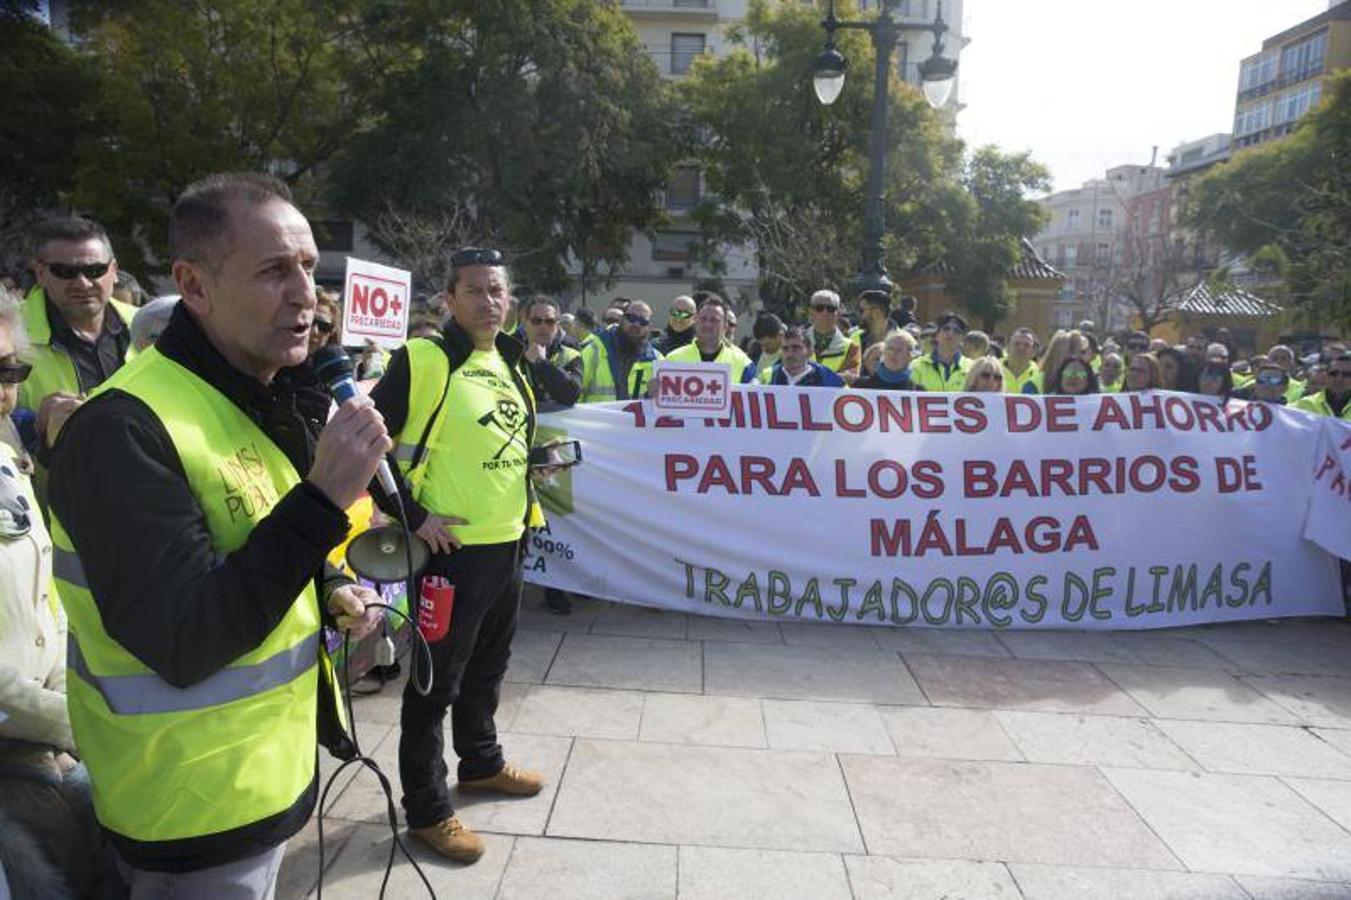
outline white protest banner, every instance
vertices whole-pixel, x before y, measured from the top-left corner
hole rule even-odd
[[[1323,416],[1314,474],[1315,478],[1305,536],[1333,554],[1345,559],[1351,559],[1351,424]]]
[[[342,330],[340,340],[344,346],[362,346],[369,340],[382,347],[392,349],[401,346],[406,339],[411,291],[411,273],[376,263],[347,257],[344,287]]]
[[[587,461],[541,490],[550,524],[531,536],[525,576],[532,582],[624,602],[726,617],[945,627],[1139,629],[1280,616],[1343,614],[1336,559],[1304,536],[1324,420],[1289,409],[1165,392],[1080,397],[872,392],[737,386],[724,419],[681,419],[657,415],[649,401],[587,405],[541,416],[540,440],[580,439]]]
[[[731,368],[728,364],[705,363],[684,363],[660,361],[655,364],[653,376],[654,385],[653,406],[658,413],[684,417],[723,416],[730,410],[731,386]]]

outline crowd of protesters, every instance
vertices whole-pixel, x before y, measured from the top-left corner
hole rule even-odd
[[[727,364],[741,383],[860,390],[994,392],[1059,395],[1166,390],[1294,407],[1307,413],[1351,419],[1351,357],[1345,343],[1329,340],[1295,349],[1281,343],[1243,358],[1225,331],[1190,335],[1177,347],[1140,331],[1103,334],[1090,322],[1042,336],[1025,327],[994,335],[972,328],[962,315],[948,311],[928,322],[917,321],[915,300],[865,290],[848,307],[838,292],[824,288],[811,295],[801,322],[761,313],[739,343],[735,308],[716,293],[702,291],[674,298],[664,323],[655,322],[649,304],[617,298],[598,315],[585,308],[567,312],[561,302],[542,295],[514,299],[501,337],[517,343],[540,412],[586,403],[643,398],[652,390],[654,364],[663,359]],[[62,426],[93,390],[157,341],[173,319],[176,297],[151,298],[134,278],[118,270],[109,237],[96,223],[71,217],[45,223],[35,231],[31,272],[0,285],[0,491],[0,709],[0,858],[14,876],[35,884],[62,877],[76,896],[90,893],[102,863],[92,851],[94,828],[84,771],[71,754],[75,750],[64,701],[66,618],[52,588],[52,541],[39,510],[45,503],[45,473]],[[308,333],[310,355],[340,341],[341,299],[320,287]],[[435,338],[448,328],[449,309],[433,296],[409,327],[409,338]],[[369,345],[350,350],[360,378],[379,378],[391,358]],[[568,612],[567,596],[550,590],[546,603],[556,613]]]

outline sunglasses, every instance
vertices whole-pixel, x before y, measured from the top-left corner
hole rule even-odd
[[[320,333],[325,334],[331,333],[334,327],[334,323],[332,321],[320,319],[314,319],[311,326]]]
[[[1286,378],[1280,375],[1272,374],[1260,375],[1256,378],[1256,383],[1268,386],[1280,386],[1286,384]]]
[[[495,249],[473,248],[465,248],[451,253],[450,264],[455,267],[462,267],[476,265],[498,266],[504,263],[503,253]]]
[[[32,370],[32,364],[16,363],[12,364],[0,365],[0,384],[10,385],[22,383],[28,378]]]
[[[559,320],[557,318],[549,317],[531,317],[529,321],[533,326],[543,326],[545,325],[552,326],[557,324]]]
[[[650,325],[650,318],[644,317],[635,313],[624,313],[623,320],[628,323],[646,327]]]
[[[687,320],[692,318],[694,314],[685,310],[671,310],[669,314],[671,319],[683,321],[683,320]]]
[[[104,276],[112,264],[110,260],[105,262],[86,264],[44,263],[48,271],[61,280],[72,280],[82,275],[89,280],[93,281]]]
[[[980,374],[979,378],[984,379],[998,381],[1003,381],[1003,375],[987,372],[986,372]]]
[[[827,304],[813,304],[812,309],[817,312],[838,314],[839,310],[838,306]]]

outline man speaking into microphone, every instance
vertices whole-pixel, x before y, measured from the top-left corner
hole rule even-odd
[[[319,256],[309,225],[279,181],[262,175],[217,175],[192,185],[178,198],[170,218],[172,273],[183,299],[157,343],[107,382],[63,427],[51,467],[55,578],[70,621],[68,701],[77,747],[89,770],[97,816],[126,865],[133,899],[172,897],[271,898],[285,843],[306,822],[317,800],[317,742],[341,756],[351,755],[332,671],[320,637],[325,612],[358,638],[379,622],[378,596],[326,569],[325,557],[348,533],[346,509],[363,494],[391,441],[369,400],[347,400],[325,426],[329,402],[304,367],[316,302],[313,272]]]

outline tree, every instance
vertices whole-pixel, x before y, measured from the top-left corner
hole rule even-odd
[[[401,54],[387,39],[391,14],[373,0],[337,0],[319,5],[300,0],[236,0],[227,4],[183,3],[176,0],[89,0],[74,23],[82,52],[95,66],[99,82],[94,92],[67,98],[71,106],[82,102],[99,124],[79,141],[73,201],[111,230],[123,265],[135,270],[163,271],[168,210],[181,191],[203,175],[222,170],[268,170],[280,176],[294,188],[302,205],[314,198],[322,167],[343,149],[349,137],[373,114],[372,91]]]
[[[1329,324],[1351,329],[1351,71],[1340,71],[1323,82],[1321,104],[1306,116],[1290,136],[1237,154],[1231,161],[1218,165],[1193,184],[1183,214],[1188,224],[1211,233],[1229,248],[1260,261],[1279,260],[1286,277],[1286,295],[1294,309],[1315,326]]]
[[[333,200],[340,209],[358,218],[373,219],[391,206],[411,215],[434,218],[447,209],[467,210],[480,241],[500,240],[511,256],[516,280],[540,290],[558,291],[569,285],[568,264],[578,261],[588,280],[605,281],[608,271],[624,263],[633,229],[650,230],[663,221],[658,198],[689,137],[670,90],[616,4],[577,0],[519,0],[474,4],[444,0],[427,0],[404,9],[400,40],[407,55],[402,66],[380,88],[381,119],[354,137],[333,170]]]
[[[761,297],[767,308],[787,313],[822,286],[844,287],[857,271],[868,157],[872,80],[867,74],[856,74],[834,105],[822,108],[811,91],[812,63],[823,43],[818,11],[808,6],[751,0],[745,20],[727,35],[733,51],[723,58],[699,58],[681,89],[691,117],[705,138],[695,152],[704,173],[707,195],[694,214],[704,233],[703,255],[716,265],[718,244],[754,247],[761,276]],[[958,166],[960,147],[914,88],[893,75],[890,87],[886,260],[892,273],[905,272],[921,261],[940,258],[951,205],[951,176]],[[867,35],[841,30],[836,38],[854,73],[872,73],[875,55]],[[853,17],[858,11],[846,1],[840,14]]]
[[[1021,259],[1023,237],[1037,233],[1045,223],[1048,214],[1034,201],[1028,199],[1030,192],[1050,190],[1050,178],[1046,167],[1032,160],[1029,153],[1005,154],[992,145],[976,150],[964,163],[961,180],[971,203],[970,213],[959,218],[953,231],[953,243],[948,249],[948,291],[989,328],[1008,315],[1016,299],[1007,288],[1008,275]]]

